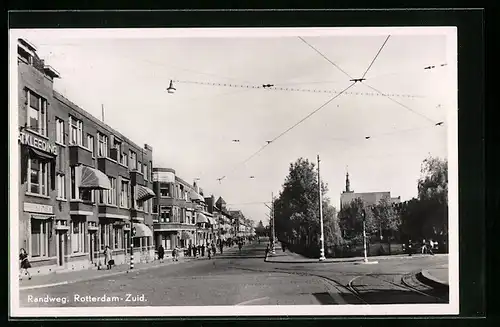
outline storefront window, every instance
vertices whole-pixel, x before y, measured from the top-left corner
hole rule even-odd
[[[49,238],[50,230],[51,226],[48,220],[31,219],[31,243],[30,241],[31,246],[30,253],[31,257],[49,257]]]
[[[73,220],[71,226],[71,237],[72,249],[73,253],[84,253],[85,251],[85,232],[84,221],[80,219],[76,219],[78,220]]]
[[[121,249],[123,248],[122,237],[123,229],[115,226],[114,233],[114,249]]]

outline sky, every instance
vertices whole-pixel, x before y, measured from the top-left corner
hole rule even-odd
[[[101,118],[101,106],[105,108],[105,122],[140,145],[147,143],[153,147],[154,166],[174,168],[178,176],[191,183],[196,177],[206,196],[223,197],[231,209],[240,209],[248,218],[265,223],[269,212],[263,202],[270,202],[272,194],[278,194],[287,175],[290,163],[302,157],[316,163],[316,156],[321,156],[321,180],[329,185],[327,196],[338,209],[341,193],[345,188],[345,172],[349,170],[351,188],[356,192],[389,191],[404,201],[416,196],[421,163],[429,155],[447,158],[447,129],[456,91],[450,78],[456,63],[447,62],[450,54],[445,33],[392,35],[391,33],[346,35],[338,32],[335,36],[77,37],[67,33],[63,37],[57,34],[31,33],[27,39],[37,47],[38,55],[61,74],[53,87],[79,106],[98,118]],[[307,119],[274,141],[243,165],[242,162],[272,140],[352,84],[342,70],[353,78],[360,78],[372,63],[363,83],[358,83],[348,90],[351,93],[340,95]],[[316,90],[317,92],[267,90],[202,84],[199,82],[258,86],[269,83],[278,87]],[[379,95],[363,83],[387,94],[396,94],[390,98]],[[165,92],[171,79],[176,89],[173,95]],[[391,34],[376,59],[373,61],[388,35]],[[431,70],[423,69],[432,65],[437,67]]]

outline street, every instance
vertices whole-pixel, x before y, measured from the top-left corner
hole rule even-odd
[[[410,303],[440,303],[447,302],[447,292],[439,291],[427,287],[415,280],[414,273],[425,268],[441,265],[446,262],[447,257],[431,256],[382,260],[377,264],[367,265],[348,262],[338,263],[273,263],[264,261],[265,244],[252,243],[244,246],[240,254],[237,248],[227,249],[223,255],[218,254],[211,260],[204,258],[173,265],[158,266],[145,270],[132,272],[64,285],[20,291],[20,305],[24,307],[48,307],[71,306],[82,307],[105,306],[205,306],[228,305],[308,305],[331,304],[387,304]]]

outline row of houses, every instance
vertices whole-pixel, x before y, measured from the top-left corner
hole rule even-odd
[[[251,235],[251,226],[241,213],[235,214],[226,208],[222,197],[214,204],[214,196],[205,197],[202,189],[195,183],[188,183],[176,175],[174,169],[153,167],[153,148],[147,144],[140,146],[119,132],[82,109],[54,89],[54,81],[61,77],[54,68],[46,64],[37,54],[35,46],[26,40],[18,39],[18,113],[19,129],[18,142],[20,164],[18,201],[19,215],[19,247],[27,251],[36,275],[63,269],[76,270],[94,267],[102,264],[102,253],[107,246],[112,250],[116,264],[126,263],[133,253],[136,262],[154,260],[155,250],[161,243],[167,249],[215,242],[231,237]]]

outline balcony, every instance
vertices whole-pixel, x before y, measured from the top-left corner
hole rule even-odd
[[[81,164],[93,167],[94,165],[94,159],[91,151],[81,146],[77,145],[69,145],[69,163],[71,166],[75,166]]]
[[[124,166],[123,166],[116,161],[110,158],[105,157],[101,157],[97,159],[98,161],[98,169],[105,174],[109,176],[120,176],[124,177],[128,179],[129,177],[128,168]]]
[[[144,177],[142,173],[137,170],[131,170],[130,173],[130,178],[132,185],[141,184],[139,185],[144,185]]]
[[[196,230],[196,226],[195,225],[185,224],[177,222],[155,222],[153,225],[154,231],[168,231],[189,230]]]
[[[73,200],[71,201],[70,202],[70,215],[76,215],[93,216],[96,208],[93,203],[85,202],[77,200],[77,201]]]
[[[129,209],[121,208],[114,206],[99,204],[98,209],[99,215],[98,213],[99,218],[109,218],[126,220],[130,220],[130,213]]]

